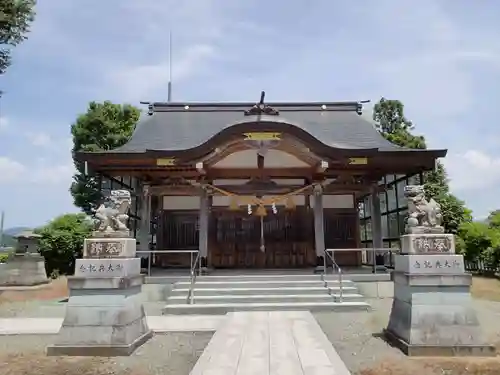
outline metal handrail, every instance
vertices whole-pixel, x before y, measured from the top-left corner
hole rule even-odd
[[[190,285],[188,294],[187,299],[187,303],[189,304],[193,304],[194,300],[194,287],[196,280],[197,274],[196,269],[198,261],[199,263],[200,257],[200,252],[198,252],[194,262],[191,267],[190,274]]]
[[[324,252],[326,256],[322,259],[324,260],[324,264],[323,273],[322,277],[325,284],[325,287],[327,287],[327,281],[325,278],[327,267],[326,257],[327,255],[329,257],[332,262],[332,265],[336,267],[338,271],[339,294],[339,302],[343,303],[343,281],[342,270],[338,264],[335,261],[328,251],[332,249],[325,249]]]
[[[364,251],[369,252],[384,252],[383,255],[396,253],[396,254],[402,251],[398,248],[385,248],[387,247],[379,248],[370,247],[366,248],[335,248],[324,250],[332,253],[332,258],[335,252],[355,252],[353,251],[362,252]],[[373,257],[373,261],[371,265],[373,269],[372,273],[377,273],[377,267],[375,255]],[[390,264],[389,268],[393,267],[392,266],[392,256],[390,256]],[[363,264],[366,265],[368,264]]]
[[[190,265],[194,264],[193,263],[193,253],[197,253],[199,257],[199,250],[139,250],[141,251],[136,251],[137,254],[150,254],[150,256],[148,256],[148,276],[151,276],[151,269],[152,263],[151,265],[152,259],[151,254],[160,253],[179,253],[183,254],[190,253]]]
[[[341,248],[327,249],[328,251],[343,252],[362,251],[390,251],[397,252],[401,250],[398,248],[376,248],[370,247],[368,248]]]

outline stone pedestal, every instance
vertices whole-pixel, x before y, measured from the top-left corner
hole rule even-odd
[[[473,304],[470,292],[472,276],[465,272],[463,255],[455,255],[453,235],[443,234],[410,234],[401,237],[403,255],[395,255],[395,269],[392,275],[394,283],[394,298],[388,326],[385,331],[386,337],[406,354],[411,356],[495,356],[495,347],[486,343]]]
[[[76,261],[75,276],[67,278],[70,295],[67,305],[65,317],[55,343],[47,349],[47,355],[96,356],[128,356],[138,347],[152,337],[152,332],[147,325],[145,313],[140,297],[143,277],[140,273],[140,258],[135,258],[135,238],[89,238],[84,242],[84,258]]]
[[[48,283],[49,281],[46,274],[44,257],[37,253],[16,253],[9,258],[0,272],[0,287],[7,287],[34,286]]]

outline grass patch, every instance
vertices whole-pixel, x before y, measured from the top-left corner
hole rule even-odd
[[[492,301],[500,302],[500,280],[495,277],[473,276],[473,280],[471,290],[471,295],[475,298]]]

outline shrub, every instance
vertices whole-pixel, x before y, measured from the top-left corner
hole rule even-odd
[[[7,253],[0,253],[0,263],[5,263],[9,257],[9,254]]]
[[[42,236],[40,243],[40,252],[45,258],[46,270],[48,275],[56,274],[59,275],[69,275],[74,273],[74,269],[75,259],[82,257],[83,241],[89,235],[92,229],[92,224],[86,215],[81,214],[68,214],[57,217],[45,226],[36,231]]]

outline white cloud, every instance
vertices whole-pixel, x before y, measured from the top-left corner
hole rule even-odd
[[[0,157],[0,184],[19,184],[25,182],[40,185],[51,185],[65,183],[69,186],[74,170],[72,163],[55,164],[41,159],[32,164],[26,164],[7,157]]]
[[[26,170],[25,166],[18,162],[7,157],[0,157],[0,184],[9,183],[17,181],[21,178]]]
[[[54,184],[65,183],[69,187],[70,182],[75,170],[72,164],[48,165],[47,164],[38,166],[32,175],[30,179],[35,183],[44,184]]]
[[[450,186],[455,191],[466,191],[487,188],[495,184],[500,182],[500,156],[493,156],[479,150],[469,150],[462,154],[452,154],[447,156],[444,161],[450,180]]]
[[[49,134],[48,134],[41,132],[28,132],[27,131],[26,136],[30,141],[32,145],[37,146],[45,147],[49,146],[52,142],[52,139]]]
[[[118,90],[122,100],[136,102],[147,99],[154,93],[164,92],[166,97],[168,81],[170,80],[170,64],[168,56],[160,59],[157,63],[146,64],[142,65],[131,65],[120,67],[112,67],[106,76],[108,87],[114,91]],[[186,48],[178,59],[174,59],[172,66],[172,78],[177,82],[182,80],[192,75],[196,69],[199,73],[201,67],[204,62],[215,54],[214,46],[206,44],[198,44]]]
[[[9,122],[7,118],[5,117],[0,117],[0,132],[1,132],[7,129],[9,125]]]

